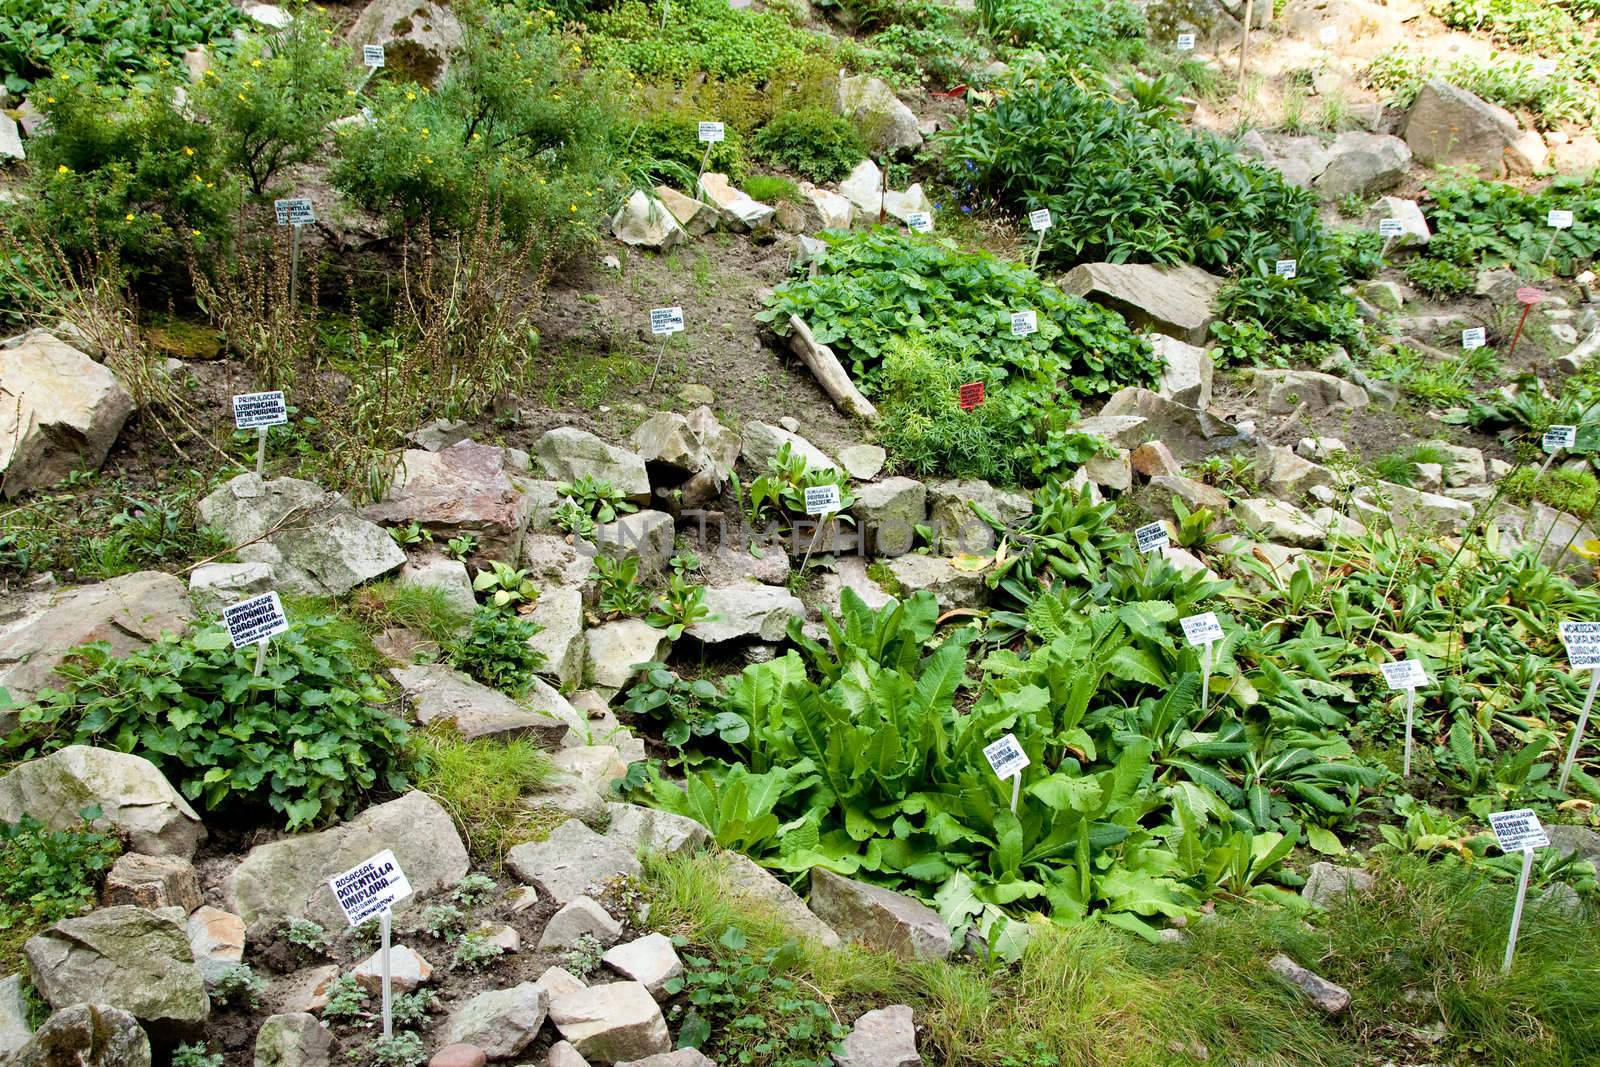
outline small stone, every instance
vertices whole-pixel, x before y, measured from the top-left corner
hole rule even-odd
[[[1319,907],[1326,908],[1341,896],[1369,891],[1374,883],[1373,877],[1362,869],[1342,867],[1322,861],[1311,864],[1301,895],[1304,899]]]
[[[405,945],[393,945],[390,952],[391,989],[400,992],[410,992],[429,981],[434,968],[426,959]],[[381,951],[374,954],[357,966],[353,972],[358,984],[371,993],[381,992]]]
[[[592,936],[603,946],[612,945],[622,936],[622,925],[599,904],[588,896],[580,896],[565,905],[552,916],[542,934],[538,945],[539,951],[555,951],[576,947],[584,936]]]
[[[525,843],[510,850],[506,858],[510,870],[521,880],[535,885],[542,894],[563,905],[587,894],[591,888],[602,886],[614,878],[639,875],[641,869],[636,854],[627,843],[601,837],[579,821],[570,819],[553,830],[545,841]]]
[[[207,983],[213,983],[229,970],[242,962],[246,933],[245,924],[239,916],[210,906],[202,906],[187,918],[186,931],[195,961]]]
[[[452,1043],[441,1048],[428,1060],[428,1067],[484,1067],[487,1061],[487,1056],[483,1049],[470,1044],[460,1043]]]
[[[547,995],[533,983],[525,982],[514,987],[480,993],[453,1010],[445,1025],[442,1037],[447,1043],[480,1048],[486,1058],[498,1061],[515,1058],[532,1044],[547,1017]]]
[[[682,403],[688,406],[709,406],[715,402],[715,395],[712,389],[706,385],[695,383],[687,383],[679,387],[677,397]]]
[[[1338,1014],[1347,1009],[1350,1003],[1350,994],[1346,989],[1326,980],[1298,964],[1288,956],[1279,954],[1269,961],[1268,966],[1271,971],[1296,988],[1318,1008],[1328,1014]]]
[[[620,982],[590,987],[561,996],[551,1003],[548,1016],[559,1032],[586,1058],[612,1063],[645,1057],[670,1051],[671,1041],[666,1022],[659,1007],[647,989],[638,982]]]
[[[332,1033],[315,1017],[307,1013],[274,1014],[264,1021],[257,1034],[254,1049],[254,1067],[328,1067],[332,1062],[337,1043]]]
[[[642,1059],[620,1062],[614,1067],[716,1067],[716,1064],[697,1049],[681,1049],[671,1052],[649,1056]]]
[[[568,1041],[560,1041],[551,1047],[546,1067],[590,1067],[589,1063]]]
[[[860,1016],[844,1042],[842,1052],[836,1059],[837,1067],[918,1067],[923,1061],[917,1051],[913,1010],[907,1005],[894,1005],[881,1009],[867,1012]]]
[[[602,956],[603,963],[624,976],[645,985],[658,1000],[666,995],[665,987],[668,980],[683,975],[684,969],[670,938],[660,933],[652,933],[636,940],[613,947]]]
[[[781,427],[791,433],[799,433],[801,428],[800,421],[791,416],[784,416],[779,418],[778,423]]]
[[[499,947],[504,953],[515,953],[521,950],[521,935],[514,927],[501,923],[486,923],[476,928],[473,933],[489,944]]]
[[[282,999],[282,1006],[286,1012],[318,1012],[327,1004],[331,987],[341,974],[340,968],[334,964],[327,964],[301,971],[287,977],[282,983],[285,989]]]
[[[105,905],[129,904],[146,908],[178,907],[187,914],[200,906],[201,900],[195,869],[190,861],[180,856],[151,856],[129,851],[118,858],[106,878],[102,898]]]
[[[587,988],[587,983],[562,967],[554,966],[547,969],[534,984],[543,991],[551,1001],[566,994]]]
[[[1165,475],[1174,476],[1181,474],[1181,465],[1166,445],[1159,441],[1150,441],[1140,445],[1131,451],[1130,460],[1133,470],[1144,477],[1149,478]]]
[[[851,478],[861,481],[871,480],[881,473],[887,458],[887,452],[879,446],[862,444],[847,446],[839,451],[838,458],[845,471]]]

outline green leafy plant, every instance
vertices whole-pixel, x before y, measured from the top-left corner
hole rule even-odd
[[[464,533],[448,539],[445,548],[445,553],[450,559],[463,560],[477,550],[479,542],[477,537],[470,533]]]
[[[641,665],[645,673],[628,693],[624,705],[633,715],[646,716],[662,721],[662,738],[667,744],[682,748],[693,737],[717,737],[727,744],[737,744],[748,736],[748,725],[739,715],[721,710],[719,706],[720,694],[715,684],[705,679],[685,680],[659,662]]]
[[[402,526],[392,526],[388,528],[388,532],[397,545],[403,547],[412,547],[432,542],[432,533],[414,521]]]
[[[370,789],[402,790],[407,784],[405,757],[408,727],[385,709],[386,694],[378,681],[357,667],[354,646],[328,618],[300,617],[272,640],[261,675],[255,673],[256,648],[235,649],[221,624],[201,625],[186,637],[163,636],[146,648],[120,658],[104,643],[83,646],[59,671],[65,687],[44,693],[21,714],[37,747],[101,743],[149,758],[186,797],[212,813],[240,806],[267,808],[280,814],[290,830],[305,827],[349,809]]]
[[[250,965],[238,964],[228,968],[220,974],[209,991],[214,1004],[246,1010],[254,1010],[260,1006],[261,997],[266,991],[267,983],[255,974]]]
[[[224,1056],[220,1051],[213,1052],[206,1042],[180,1044],[173,1051],[171,1057],[172,1067],[222,1067]]]
[[[15,94],[26,94],[34,84],[55,73],[58,77],[73,75],[100,82],[129,82],[142,88],[169,77],[184,51],[201,44],[218,51],[229,48],[232,33],[245,22],[238,9],[204,0],[172,0],[156,5],[147,0],[110,0],[90,6],[58,0],[14,0],[0,15],[0,71],[4,72],[4,86]]]
[[[487,968],[501,957],[504,953],[503,947],[476,933],[465,933],[457,940],[451,962],[452,968],[460,970],[479,971]]]
[[[51,830],[26,813],[15,823],[0,824],[0,930],[29,934],[35,929],[81,913],[94,904],[105,874],[122,850],[116,835],[95,831],[89,824],[101,815],[97,808],[87,807],[79,813],[84,825],[72,830]]]
[[[592,533],[594,525],[614,522],[620,515],[635,512],[637,508],[622,491],[608,481],[586,474],[579,477],[575,482],[558,484],[556,491],[562,499],[562,509],[569,503],[576,509],[557,510],[556,523],[571,532],[586,536]],[[579,514],[588,522],[572,525],[567,523]]]
[[[594,560],[599,590],[599,609],[602,615],[610,617],[636,617],[645,613],[650,605],[649,594],[641,587],[638,573],[640,561],[637,556],[618,558],[601,555]]]
[[[321,924],[311,920],[297,919],[289,921],[284,935],[289,943],[314,954],[325,954],[331,949],[333,942],[327,931]]]
[[[814,182],[830,182],[842,179],[867,155],[866,147],[859,133],[850,121],[822,107],[805,107],[781,112],[756,134],[752,148],[758,159],[782,167]]]
[[[712,617],[712,613],[705,605],[705,586],[700,584],[690,584],[675,572],[669,578],[667,590],[657,598],[646,618],[649,624],[666,630],[669,637],[676,642],[687,628]]]
[[[473,588],[475,593],[488,594],[487,605],[496,609],[530,610],[539,597],[539,588],[529,577],[529,571],[525,568],[516,568],[497,560],[492,560],[473,577]]]
[[[579,936],[575,944],[562,954],[562,966],[572,973],[581,977],[589,975],[599,968],[605,949],[593,934],[586,933]]]
[[[322,1010],[322,1015],[325,1020],[353,1022],[364,1016],[369,995],[357,982],[353,974],[346,973],[338,976],[330,983],[326,992],[327,1001]]]
[[[421,1038],[414,1033],[406,1032],[375,1038],[370,1044],[352,1051],[352,1055],[363,1058],[374,1067],[419,1067],[427,1061],[427,1054]]]
[[[537,623],[485,606],[473,613],[467,632],[446,642],[444,652],[449,662],[484,684],[514,694],[526,690],[535,674],[544,667],[544,654],[528,643],[543,629]]]
[[[435,939],[442,940],[456,936],[463,931],[467,917],[458,907],[448,904],[433,904],[423,909],[420,919],[422,930]]]
[[[456,883],[451,895],[460,906],[471,908],[486,902],[496,892],[497,884],[492,877],[478,873],[469,873]]]

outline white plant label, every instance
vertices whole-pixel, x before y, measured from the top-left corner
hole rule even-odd
[[[367,920],[388,910],[396,903],[412,895],[413,890],[391,850],[384,850],[358,866],[330,878],[328,883],[339,906],[352,927],[358,926]]]
[[[710,143],[721,142],[725,140],[725,126],[723,122],[699,121],[697,128],[698,140],[703,143]]]
[[[1194,51],[1196,44],[1196,35],[1193,33],[1179,33],[1176,39],[1176,46],[1178,51]]]
[[[237,429],[253,429],[269,426],[287,424],[288,418],[285,394],[281,391],[233,395],[232,400],[233,415]]]
[[[1380,665],[1381,669],[1389,688],[1393,690],[1413,689],[1426,685],[1428,680],[1423,665],[1420,661],[1408,659],[1396,662],[1387,662]]]
[[[1562,621],[1559,626],[1560,637],[1568,656],[1570,665],[1575,669],[1591,669],[1600,667],[1600,623],[1592,622]]]
[[[1555,73],[1557,65],[1555,61],[1550,59],[1535,59],[1532,63],[1532,69],[1535,74],[1541,77],[1550,77]]]
[[[1576,437],[1576,426],[1570,425],[1556,425],[1548,428],[1543,435],[1541,441],[1542,449],[1547,453],[1553,453],[1562,449],[1571,449],[1575,443]]]
[[[1574,216],[1571,210],[1550,209],[1547,218],[1547,224],[1554,229],[1568,229],[1572,227],[1574,222]]]
[[[1471,350],[1485,346],[1487,342],[1486,337],[1486,329],[1482,327],[1476,327],[1463,330],[1461,334],[1461,347],[1466,350]]]
[[[831,513],[841,510],[841,499],[839,487],[831,484],[822,486],[804,488],[804,502],[806,515],[814,515]]]
[[[379,44],[362,45],[362,59],[364,66],[375,69],[385,67],[385,53],[383,45]]]
[[[1520,809],[1511,811],[1490,814],[1488,818],[1502,851],[1509,853],[1530,849],[1547,847],[1550,841],[1535,813],[1529,809]]]
[[[1020,774],[1031,762],[1017,740],[1014,734],[1008,734],[983,748],[983,754],[997,777],[1003,780]]]
[[[1010,317],[1011,333],[1013,337],[1023,337],[1036,333],[1038,328],[1036,311],[1031,310],[1017,312],[1013,312]]]
[[[1054,225],[1051,213],[1048,209],[1038,209],[1028,213],[1028,222],[1033,232],[1042,232],[1049,229]]]
[[[1297,260],[1293,259],[1276,260],[1274,271],[1277,276],[1292,279],[1297,277]]]
[[[928,233],[933,231],[933,219],[931,214],[927,212],[917,211],[906,214],[906,223],[908,228],[915,232]]]
[[[1161,522],[1155,522],[1140,527],[1135,530],[1137,552],[1144,553],[1165,549],[1170,543],[1170,538],[1165,524]]]
[[[1404,235],[1404,226],[1400,220],[1393,218],[1380,219],[1378,226],[1378,232],[1381,237],[1388,238],[1398,237]]]
[[[316,220],[313,202],[308,198],[289,198],[274,200],[277,226],[298,226],[314,224]]]
[[[683,331],[685,327],[683,310],[680,306],[654,309],[650,310],[650,327],[653,335],[670,335],[674,333]]]
[[[1223,638],[1224,632],[1214,611],[1181,618],[1180,622],[1188,642],[1192,646],[1208,645]]]
[[[277,593],[270,592],[224,607],[223,620],[229,634],[232,645],[237,648],[260,643],[289,629],[289,623]]]

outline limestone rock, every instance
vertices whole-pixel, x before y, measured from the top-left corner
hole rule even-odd
[[[1155,354],[1163,363],[1158,390],[1162,396],[1189,407],[1203,410],[1210,405],[1214,368],[1209,350],[1163,334],[1150,334],[1149,341]]]
[[[1333,156],[1316,136],[1287,136],[1279,134],[1264,134],[1260,131],[1252,130],[1245,135],[1240,146],[1240,154],[1256,158],[1282,174],[1286,183],[1308,190],[1327,167]]]
[[[74,648],[92,642],[108,642],[114,655],[122,656],[146,647],[164,632],[186,634],[194,612],[181,579],[156,571],[141,571],[91,585],[57,589],[0,603],[0,683],[19,704],[31,700],[41,689],[59,687],[63,682],[54,672]],[[11,731],[18,723],[16,712],[0,713],[0,730]]]
[[[790,888],[753,860],[741,853],[728,851],[720,855],[727,886],[736,894],[744,897],[758,907],[767,908],[795,933],[831,948],[842,945],[840,934],[809,908]]]
[[[412,907],[419,898],[455,885],[469,870],[467,853],[450,815],[432,798],[417,790],[396,799],[370,807],[351,820],[322,831],[297,835],[255,846],[222,883],[228,909],[242,917],[248,926],[265,917],[309,918],[330,929],[340,929],[345,922],[326,880],[386,849],[392,849],[415,894],[395,906],[398,913]]]
[[[1135,472],[1147,478],[1165,475],[1177,475],[1181,473],[1181,465],[1166,445],[1159,441],[1150,441],[1132,449],[1130,455],[1130,464]]]
[[[1263,443],[1258,448],[1256,460],[1256,474],[1258,481],[1275,495],[1288,500],[1298,499],[1315,486],[1334,486],[1339,482],[1333,472],[1298,455],[1286,447]]]
[[[50,333],[38,333],[16,347],[0,350],[0,430],[0,489],[8,500],[24,492],[55,484],[75,470],[98,471],[134,406],[132,396],[111,370]]]
[[[668,980],[683,975],[684,969],[670,938],[660,933],[652,933],[627,943],[616,945],[603,955],[602,963],[625,977],[644,985],[655,999],[662,999],[667,995],[665,987]]]
[[[783,445],[789,443],[792,454],[805,457],[807,473],[839,469],[837,463],[809,441],[795,433],[757,420],[752,420],[744,425],[741,456],[746,465],[756,472],[765,473]]]
[[[539,951],[558,952],[576,947],[584,936],[592,937],[602,946],[614,945],[621,937],[624,927],[598,903],[588,896],[578,896],[565,904],[549,919],[538,944]]]
[[[571,1043],[566,1041],[561,1041],[551,1046],[546,1067],[590,1067],[589,1061],[585,1059]]]
[[[866,159],[857,164],[839,186],[839,192],[871,224],[876,224],[883,209],[883,173],[872,160]]]
[[[638,427],[630,437],[630,444],[646,464],[660,464],[682,477],[708,470],[715,471],[719,482],[733,469],[742,447],[740,436],[723,426],[708,406],[701,406],[684,415],[668,411],[658,412]]]
[[[618,1063],[615,1067],[716,1067],[716,1064],[697,1049],[681,1049],[671,1052],[649,1056],[642,1059]]]
[[[1299,547],[1316,547],[1321,545],[1325,535],[1308,514],[1288,503],[1270,498],[1252,498],[1238,501],[1234,508],[1234,515],[1244,527],[1273,542]]]
[[[1311,514],[1311,520],[1330,540],[1339,537],[1357,539],[1365,538],[1368,534],[1367,526],[1327,506],[1314,510]]]
[[[572,428],[563,427],[547,431],[534,446],[534,455],[548,476],[563,482],[573,482],[583,475],[606,481],[634,502],[641,505],[649,503],[650,483],[643,459],[637,455],[609,444],[593,434]]]
[[[545,896],[563,905],[600,887],[613,878],[638,875],[641,868],[634,851],[626,842],[602,837],[577,820],[568,820],[553,830],[545,841],[524,843],[511,849],[505,857],[508,867],[520,880],[533,885]]]
[[[429,961],[410,947],[396,944],[390,948],[390,983],[393,991],[404,993],[413,991],[429,981],[433,972],[433,967]],[[382,985],[382,955],[380,950],[358,964],[352,972],[357,984],[371,993],[380,993]]]
[[[700,176],[700,189],[704,197],[714,205],[729,228],[735,232],[759,234],[769,233],[775,224],[775,209],[752,198],[732,185],[727,176],[716,172],[706,172]]]
[[[987,591],[982,574],[960,569],[948,558],[925,555],[906,555],[889,560],[888,567],[907,597],[924,590],[931,592],[935,597],[941,612],[960,607],[979,607],[986,601]]]
[[[129,1012],[104,1004],[79,1003],[53,1013],[8,1062],[8,1067],[150,1067],[152,1061],[149,1040],[139,1023]]]
[[[605,817],[607,804],[611,798],[610,782],[627,774],[627,764],[618,748],[610,744],[593,744],[564,747],[551,758],[551,773],[538,792],[525,801],[532,807],[558,810],[581,821],[598,823]]]
[[[665,631],[654,627],[639,619],[621,619],[586,630],[586,680],[607,699],[628,686],[640,674],[635,668],[638,664],[662,661],[671,643]]]
[[[1425,84],[1406,115],[1403,131],[1406,142],[1419,162],[1432,167],[1451,166],[1475,167],[1482,178],[1494,180],[1510,175],[1528,175],[1545,164],[1546,154],[1543,143],[1526,141],[1511,113],[1443,80],[1434,77]]]
[[[845,472],[853,479],[860,481],[868,481],[877,477],[884,467],[887,457],[885,450],[879,446],[859,444],[845,447],[839,451],[839,461]]]
[[[216,982],[224,973],[242,963],[246,934],[244,923],[239,916],[205,904],[188,917],[185,929],[194,960],[208,986]]]
[[[313,1015],[303,1012],[270,1015],[262,1024],[254,1041],[254,1067],[330,1067],[338,1043],[331,1032]]]
[[[1549,847],[1561,856],[1576,855],[1580,859],[1600,866],[1600,833],[1580,826],[1555,824],[1545,828],[1551,843]]]
[[[1314,905],[1325,908],[1344,895],[1369,891],[1375,883],[1373,877],[1362,869],[1342,867],[1323,861],[1312,863],[1300,896]]]
[[[859,1017],[844,1042],[842,1054],[835,1059],[839,1067],[919,1067],[923,1062],[917,1051],[913,1010],[907,1005],[893,1005],[885,1008],[866,1012]]]
[[[922,482],[906,477],[893,477],[858,487],[855,491],[855,502],[851,509],[876,555],[901,555],[911,550],[915,542],[915,527],[925,522],[927,490]]]
[[[639,579],[648,582],[662,573],[673,553],[676,526],[671,516],[661,511],[644,510],[619,516],[615,521],[597,526],[594,533],[595,544],[600,554],[619,559],[637,558],[640,562]]]
[[[189,599],[196,610],[220,615],[225,606],[270,591],[276,583],[276,572],[269,563],[210,563],[199,566],[191,572],[188,591]]]
[[[382,527],[361,518],[340,494],[326,492],[314,483],[292,478],[264,480],[249,472],[232,479],[200,501],[198,511],[202,522],[215,528],[233,544],[245,545],[238,554],[242,560],[273,565],[279,591],[312,596],[336,596],[399,568],[406,562],[405,554]]]
[[[959,552],[981,553],[992,549],[996,541],[995,531],[972,509],[974,505],[1002,524],[1013,526],[1032,513],[1033,505],[1028,493],[999,489],[980,479],[931,480],[926,486],[929,523],[934,533],[938,551],[949,555]]]
[[[1349,1007],[1350,995],[1347,990],[1324,979],[1296,963],[1289,956],[1277,955],[1267,964],[1271,971],[1298,990],[1319,1009],[1330,1015],[1341,1013]]]
[[[567,993],[587,988],[587,983],[557,965],[546,969],[534,985],[546,993],[547,1003]]]
[[[704,604],[711,616],[689,626],[686,633],[706,644],[711,645],[746,639],[776,642],[784,639],[790,619],[805,619],[804,603],[784,589],[752,582],[733,586],[706,587]]]
[[[1191,265],[1168,266],[1103,262],[1077,265],[1060,280],[1061,288],[1116,310],[1126,318],[1131,326],[1148,329],[1194,345],[1202,345],[1207,341],[1209,323],[1215,318],[1211,310],[1223,280]]]
[[[32,1036],[33,1029],[28,1020],[29,1006],[22,992],[22,975],[17,973],[0,980],[0,1062],[26,1045]]]
[[[1480,449],[1453,445],[1443,442],[1429,442],[1432,446],[1443,452],[1447,459],[1443,465],[1443,483],[1450,487],[1480,486],[1487,482],[1488,476],[1485,457]]]
[[[867,134],[871,148],[892,153],[909,152],[921,148],[923,140],[915,114],[894,93],[882,79],[864,75],[852,77],[841,71],[839,76],[837,112],[851,119]]]
[[[904,959],[945,959],[951,950],[950,932],[939,914],[926,905],[907,896],[838,875],[820,866],[811,870],[811,910],[845,937],[897,955]]]
[[[480,556],[516,565],[533,506],[506,471],[506,449],[463,440],[437,452],[418,449],[404,450],[383,499],[360,509],[364,518],[387,525],[403,525],[414,522],[432,532],[439,543],[466,532],[478,538]]]
[[[1391,188],[1403,178],[1411,164],[1412,152],[1405,142],[1391,135],[1356,131],[1348,131],[1338,135],[1329,148],[1330,161],[1312,185],[1323,201],[1336,201],[1348,195],[1366,196]]]
[[[585,586],[594,570],[595,551],[586,546],[581,550],[559,535],[531,533],[524,537],[522,553],[523,568],[529,570],[529,575],[538,585],[552,584],[578,588]]]
[[[287,1013],[313,1012],[319,1011],[327,1004],[333,984],[341,975],[341,968],[334,964],[326,964],[295,972],[271,983],[271,992],[275,995],[274,1000]]]
[[[0,159],[6,159],[25,160],[26,154],[17,123],[9,116],[0,111]]]
[[[560,686],[569,688],[582,684],[585,648],[584,639],[583,593],[580,589],[559,585],[544,585],[533,610],[524,617],[542,628],[527,643],[544,657],[543,673],[556,679]]]
[[[668,1052],[672,1044],[664,1016],[647,989],[638,982],[618,982],[593,986],[558,997],[550,1003],[549,1018],[563,1037],[588,1059],[614,1063]]]
[[[637,853],[679,854],[696,852],[704,848],[710,840],[709,832],[698,822],[680,815],[632,804],[612,802],[607,805],[610,821],[606,836],[624,842]]]
[[[649,196],[641,190],[635,190],[625,201],[611,219],[612,236],[627,245],[663,251],[672,249],[687,239],[688,235],[663,202]]]
[[[850,199],[839,193],[819,188],[808,182],[801,182],[799,186],[801,192],[807,199],[818,216],[823,229],[837,229],[848,230],[853,220],[855,208]]]
[[[1235,429],[1204,411],[1187,407],[1147,389],[1126,387],[1114,394],[1102,409],[1100,419],[1115,417],[1136,417],[1145,420],[1139,428],[1141,440],[1131,444],[1126,441],[1117,442],[1122,447],[1134,447],[1145,440],[1161,440],[1178,458],[1188,461],[1200,458],[1211,449],[1210,440],[1237,434]]]
[[[692,198],[668,186],[662,185],[655,188],[655,195],[661,206],[667,210],[688,236],[693,237],[701,236],[715,228],[718,220],[716,210],[710,205]]]
[[[1426,247],[1431,242],[1432,234],[1420,207],[1416,200],[1388,196],[1377,199],[1369,208],[1366,218],[1367,226],[1375,232],[1381,220],[1392,219],[1399,222],[1402,230],[1399,236],[1384,239],[1391,250],[1404,250]],[[1386,310],[1398,310],[1403,303],[1403,297],[1393,282],[1380,282],[1369,283],[1362,292],[1367,293],[1375,286],[1389,286],[1393,290],[1380,296],[1376,306]]]
[[[884,194],[884,209],[887,214],[901,222],[909,225],[910,215],[920,212],[932,215],[934,211],[934,205],[927,197],[920,183],[914,183],[903,191],[890,190]]]
[[[1258,369],[1254,371],[1255,388],[1264,396],[1263,410],[1271,415],[1291,413],[1303,404],[1308,412],[1317,413],[1337,408],[1357,409],[1366,406],[1369,400],[1366,390],[1331,374],[1304,370]]]
[[[1460,533],[1470,523],[1474,510],[1471,504],[1440,495],[1386,482],[1379,482],[1372,486],[1361,485],[1352,495],[1351,505],[1356,517],[1372,529],[1385,529],[1392,525],[1397,532],[1402,532],[1417,523]]]
[[[529,738],[547,750],[557,747],[567,728],[566,722],[552,714],[534,709],[451,668],[436,663],[396,669],[392,672],[406,700],[406,709],[418,724],[449,723],[466,739],[493,738]]]
[[[130,1013],[146,1025],[166,1031],[193,1029],[210,1017],[210,1002],[182,927],[148,910],[131,906],[114,906],[62,921],[30,939],[23,947],[32,983],[43,999],[57,1010],[77,1004],[109,1005]]]
[[[487,1056],[481,1048],[471,1044],[458,1043],[442,1046],[427,1060],[427,1067],[484,1067],[487,1063]]]
[[[99,831],[113,830],[126,839],[130,847],[151,856],[191,857],[206,833],[196,813],[153,763],[137,755],[82,745],[70,745],[48,755],[19,764],[0,779],[0,822],[14,823],[26,813],[53,830],[76,830],[82,823],[81,810],[94,805],[102,814],[92,822]]]
[[[1220,515],[1227,515],[1230,505],[1228,497],[1215,488],[1185,477],[1174,475],[1160,475],[1151,478],[1149,485],[1152,491],[1151,500],[1152,508],[1158,515],[1168,518],[1176,518],[1170,502],[1175,497],[1182,500],[1190,511],[1203,506]]]
[[[514,1059],[532,1044],[545,1020],[548,1006],[546,994],[532,982],[523,982],[517,986],[478,994],[451,1013],[444,1029],[443,1040],[448,1043],[473,1045],[482,1050],[490,1061]]]
[[[1093,484],[1119,492],[1130,490],[1132,483],[1131,450],[1126,448],[1115,449],[1112,455],[1100,455],[1092,457],[1082,465],[1081,472]]]

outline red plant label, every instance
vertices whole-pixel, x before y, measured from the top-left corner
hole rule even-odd
[[[972,410],[984,402],[985,398],[985,383],[980,381],[960,385],[959,390],[959,405],[964,410]]]

